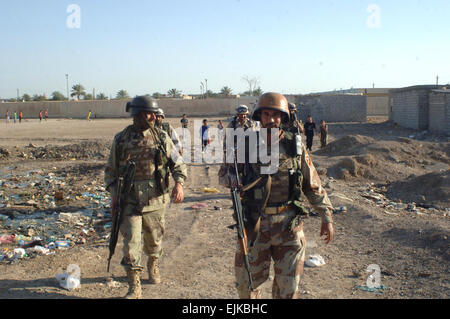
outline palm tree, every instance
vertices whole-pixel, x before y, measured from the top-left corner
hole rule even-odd
[[[169,96],[175,98],[175,97],[179,97],[181,95],[181,91],[179,91],[175,88],[174,88],[172,89],[171,89],[167,92]]]
[[[262,95],[263,93],[262,89],[260,87],[256,88],[253,92],[253,96],[257,96],[257,97]]]
[[[119,99],[126,99],[130,98],[128,92],[125,90],[121,90],[117,93],[116,98]]]
[[[107,98],[107,96],[103,93],[101,93],[97,95],[96,99],[99,100],[106,100]]]
[[[77,84],[73,86],[72,89],[71,97],[77,96],[77,99],[80,100],[80,97],[86,95],[85,89],[81,84]]]
[[[220,94],[226,97],[230,96],[232,92],[232,89],[226,86],[225,86],[221,89]]]

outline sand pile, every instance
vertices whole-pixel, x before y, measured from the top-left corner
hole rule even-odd
[[[55,160],[86,159],[104,159],[108,157],[110,144],[111,143],[86,141],[80,143],[61,146],[56,146],[48,145],[41,147],[35,147],[31,145],[18,152],[17,156],[26,159],[51,159]]]

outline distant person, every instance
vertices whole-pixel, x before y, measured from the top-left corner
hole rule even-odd
[[[255,128],[255,121],[254,121],[248,117],[249,113],[248,108],[246,105],[239,105],[236,110],[236,114],[235,116],[228,126],[228,128],[234,128],[232,129],[242,128],[246,130],[250,128]]]
[[[23,118],[23,113],[21,110],[19,113],[19,122],[20,124]]]
[[[186,137],[188,133],[186,131],[188,128],[188,124],[189,120],[187,118],[186,114],[183,114],[182,119],[180,120],[182,127],[182,135],[183,145],[185,141],[185,137]]]
[[[18,112],[14,111],[14,125],[16,123],[17,117],[17,113]]]
[[[163,110],[162,108],[158,108],[157,112],[154,114],[156,115],[155,126],[159,127],[161,129],[166,132],[171,139],[175,146],[179,151],[180,155],[182,155],[182,146],[179,139],[178,135],[173,127],[170,123],[164,122],[163,123],[163,119],[165,119],[165,115]]]
[[[288,104],[290,115],[289,123],[282,125],[281,128],[285,131],[287,131],[296,134],[300,134],[304,132],[303,125],[302,121],[297,119],[297,109],[295,104],[293,103],[288,103]]]
[[[208,129],[209,131],[209,127],[207,123],[207,119],[204,119],[203,122],[203,124],[201,128],[202,146],[202,153],[206,148],[209,143],[210,143],[209,134]]]
[[[48,117],[48,109],[46,109],[45,112],[45,121],[47,121]]]
[[[308,116],[307,119],[306,123],[304,125],[304,131],[306,136],[307,150],[312,151],[312,146],[313,142],[314,132],[316,130],[316,126],[314,122],[313,121],[312,116]]]
[[[321,124],[319,132],[320,132],[319,135],[321,144],[321,148],[323,148],[325,147],[327,142],[328,126],[324,120],[321,120]]]
[[[40,122],[42,122],[43,114],[42,110],[40,110],[39,115]]]
[[[10,121],[9,109],[8,111],[7,109],[5,119],[6,119],[6,123],[7,125]]]
[[[224,126],[221,119],[220,121],[219,119],[218,127],[217,125],[218,131],[218,138],[221,142],[223,137],[223,132]]]
[[[188,128],[188,124],[189,120],[187,119],[186,114],[183,114],[183,116],[181,120],[180,121],[182,125],[182,128],[186,128],[186,129]]]
[[[90,118],[92,114],[91,110],[90,109],[87,117],[87,120],[90,121]]]

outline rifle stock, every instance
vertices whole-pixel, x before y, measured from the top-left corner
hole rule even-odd
[[[136,164],[132,161],[128,161],[125,170],[124,176],[119,176],[118,180],[117,191],[115,195],[117,201],[114,207],[111,208],[112,221],[112,225],[110,238],[109,245],[109,255],[108,259],[107,272],[109,272],[111,259],[114,254],[118,239],[119,235],[119,232],[123,217],[123,201],[129,194],[131,190],[133,184],[135,169]]]
[[[240,196],[240,184],[238,172],[236,155],[234,159],[235,170],[237,182],[237,186],[233,186],[232,181],[230,180],[232,200],[234,209],[236,214],[238,239],[239,241],[241,251],[243,255],[244,265],[247,272],[248,277],[249,281],[249,290],[253,292],[253,283],[250,266],[248,255],[248,241],[244,223],[243,212],[242,204]]]

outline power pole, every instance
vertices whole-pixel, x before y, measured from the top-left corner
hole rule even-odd
[[[66,74],[65,73],[66,78],[66,82],[67,94],[67,99],[69,102],[69,92],[68,77],[70,75]]]
[[[439,77],[437,74],[436,79],[436,85],[438,85],[438,81]]]

